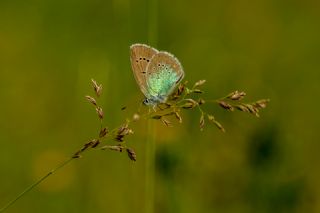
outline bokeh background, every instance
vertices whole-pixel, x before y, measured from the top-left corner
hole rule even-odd
[[[131,113],[120,111],[121,107],[135,108],[143,98],[132,75],[129,58],[129,46],[134,43],[146,43],[176,55],[184,66],[187,81],[194,82],[200,79],[206,79],[206,97],[217,98],[237,89],[247,92],[247,101],[270,97],[271,103],[259,118],[240,112],[227,112],[214,105],[207,107],[228,131],[224,134],[212,126],[206,126],[204,131],[200,132],[198,126],[199,114],[195,112],[183,113],[184,123],[169,129],[155,123],[156,153],[155,192],[155,212],[184,213],[207,212],[320,212],[319,128],[320,16],[320,4],[319,0],[291,1],[265,0],[224,1],[142,0],[44,0],[0,0],[0,7],[0,185],[0,205],[2,206],[29,185],[69,156],[86,141],[95,136],[99,126],[94,109],[84,100],[84,95],[92,94],[90,82],[91,77],[103,84],[103,96],[100,102],[104,107],[106,124],[113,127],[121,123]],[[18,202],[7,212],[145,212],[145,205],[151,199],[145,196],[146,168],[145,152],[147,139],[151,133],[147,129],[147,121],[135,126],[135,134],[129,138],[128,144],[136,150],[138,158],[136,163],[131,162],[126,155],[108,151],[90,151],[81,159],[68,165]]]

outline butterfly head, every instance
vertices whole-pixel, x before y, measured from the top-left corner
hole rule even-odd
[[[143,100],[143,104],[148,106],[151,105],[156,105],[157,103],[153,101],[155,100],[151,99],[149,99],[147,98]]]
[[[144,105],[151,106],[149,105],[154,106],[160,103],[164,103],[166,101],[166,97],[162,96],[157,96],[155,97],[153,96],[149,98],[145,98],[143,102]]]

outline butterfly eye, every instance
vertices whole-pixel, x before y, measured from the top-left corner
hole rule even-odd
[[[143,102],[143,104],[148,105],[149,104],[149,100],[146,98]]]

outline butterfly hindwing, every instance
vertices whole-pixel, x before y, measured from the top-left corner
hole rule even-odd
[[[152,57],[150,62],[147,66],[146,71],[146,76],[147,90],[150,95],[154,97],[161,97],[165,98],[169,96],[176,86],[184,77],[184,72],[182,67],[180,63],[177,58],[175,58],[172,54],[165,52],[161,51],[156,54]]]
[[[144,94],[147,98],[148,97],[148,93],[146,79],[146,69],[147,65],[151,62],[151,58],[156,54],[159,52],[159,51],[151,47],[144,44],[134,44],[130,46],[130,57],[132,69],[133,70],[134,76],[141,90]]]

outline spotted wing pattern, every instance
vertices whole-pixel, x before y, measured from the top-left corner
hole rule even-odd
[[[143,44],[134,44],[130,46],[130,55],[131,65],[133,72],[135,78],[141,90],[146,97],[149,97],[146,80],[146,69],[147,65],[151,62],[151,58],[156,54],[159,52],[159,51],[147,45]]]
[[[165,101],[166,97],[170,95],[178,83],[182,80],[184,76],[184,72],[182,67],[180,63],[177,58],[175,58],[172,54],[165,52],[161,51],[156,54],[152,57],[150,62],[146,68],[146,75],[147,91],[150,96],[154,97],[158,97],[161,101]]]

